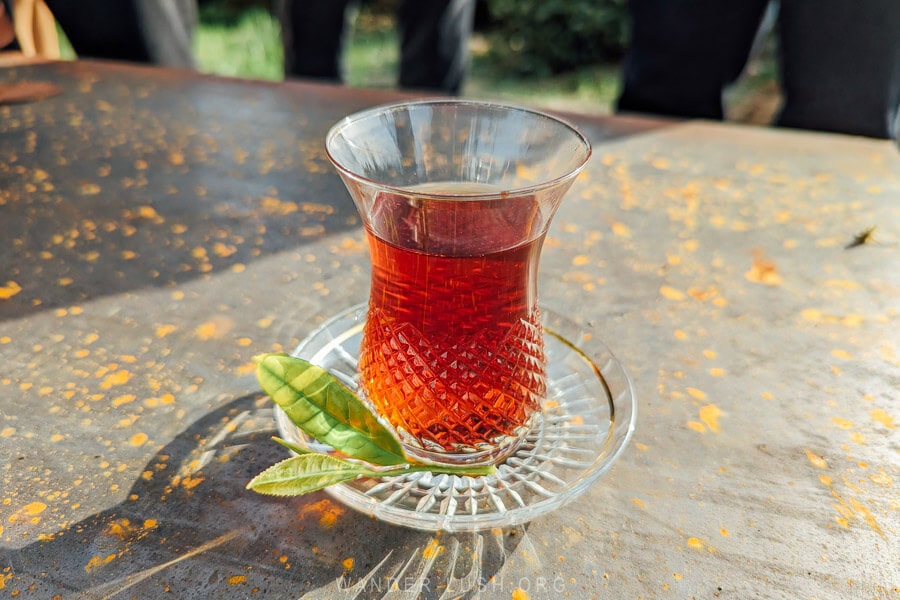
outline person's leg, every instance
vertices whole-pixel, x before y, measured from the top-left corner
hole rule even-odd
[[[190,67],[194,65],[192,40],[197,18],[196,0],[119,0],[112,2],[105,0],[47,0],[48,5],[79,56],[159,64],[169,66]]]
[[[617,110],[625,112],[639,112],[673,116],[715,119],[723,118],[722,89],[739,76],[745,65],[768,0],[744,0],[724,2],[720,0],[630,0],[631,27],[630,41],[623,67],[623,89],[617,104]]]
[[[781,0],[779,23],[783,91],[786,99],[777,124],[784,126],[878,137],[890,137],[890,121],[896,117],[900,95],[900,1],[890,0]]]
[[[151,56],[140,27],[136,8],[133,2],[119,0],[112,2],[105,0],[47,0],[48,5],[76,53],[80,57],[98,58],[139,62],[151,62]]]
[[[405,88],[438,90],[451,95],[458,94],[462,86],[468,63],[468,43],[474,22],[475,0],[400,0],[397,9],[397,23],[401,40],[399,85]]]
[[[136,7],[141,29],[145,39],[152,63],[170,66],[191,67],[195,66],[193,47],[193,39],[198,20],[197,0],[138,0]]]
[[[344,37],[346,10],[352,0],[280,0],[278,10],[282,33],[286,76],[320,79],[337,82],[341,81],[341,70],[340,63]]]

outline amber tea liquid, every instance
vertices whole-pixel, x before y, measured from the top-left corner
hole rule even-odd
[[[376,198],[367,232],[372,264],[372,286],[359,363],[361,383],[366,396],[407,442],[414,437],[414,445],[435,452],[470,453],[488,451],[519,435],[537,409],[546,390],[543,337],[536,297],[536,272],[543,236],[535,232],[539,207],[533,197],[486,200],[426,200],[382,192]],[[431,185],[429,191],[472,193],[472,187],[458,188],[451,184]]]

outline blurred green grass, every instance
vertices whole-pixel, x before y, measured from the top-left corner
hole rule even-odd
[[[283,75],[283,57],[279,23],[268,10],[259,6],[252,6],[240,10],[219,4],[203,4],[200,9],[200,24],[195,34],[194,47],[199,69],[205,72],[226,76],[241,77],[270,80],[280,80]]]
[[[268,10],[259,6],[236,8],[216,2],[201,4],[200,23],[194,39],[199,70],[220,75],[275,80],[282,79],[283,59],[278,21]],[[491,62],[487,38],[476,33],[470,43],[471,64],[462,95],[468,97],[507,101],[555,109],[585,112],[609,112],[618,91],[618,69],[616,65],[601,65],[586,67],[571,73],[537,79],[525,79],[504,74]],[[390,88],[395,86],[399,57],[399,42],[392,18],[388,15],[368,10],[364,7],[358,11],[349,30],[344,60],[345,80],[348,86]]]

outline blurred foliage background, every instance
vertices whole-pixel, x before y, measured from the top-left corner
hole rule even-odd
[[[475,31],[469,45],[471,63],[462,96],[512,102],[548,109],[592,113],[611,113],[620,88],[620,64],[628,43],[627,0],[477,0]],[[194,41],[199,70],[217,75],[275,80],[283,79],[283,54],[278,20],[273,13],[275,0],[199,0],[200,22]],[[399,57],[399,40],[394,26],[393,9],[396,0],[361,0],[351,17],[344,60],[345,84],[352,86],[386,88],[395,87]],[[775,37],[769,33],[740,80],[724,92],[726,115],[732,121],[759,124],[769,124],[780,105],[781,95],[777,80]],[[75,57],[62,35],[64,57]]]
[[[618,62],[625,50],[628,33],[626,0],[487,0],[486,4],[490,17],[490,58],[495,66],[525,77],[544,77],[576,70],[592,64]]]
[[[526,103],[555,109],[597,112],[608,112],[618,92],[618,63],[623,53],[627,36],[625,0],[478,0],[476,30],[470,42],[471,63],[463,95]],[[272,0],[200,0],[200,24],[194,44],[201,70],[220,75],[278,80],[282,78],[282,52],[277,18],[272,14]],[[394,0],[365,0],[358,5],[352,18],[344,60],[346,84],[354,86],[393,87],[397,78],[398,40],[393,19]]]
[[[475,32],[470,42],[471,65],[463,91],[463,96],[520,103],[550,109],[595,113],[611,112],[619,90],[620,63],[626,48],[628,33],[627,0],[477,0]],[[273,13],[274,0],[200,0],[200,23],[194,44],[201,70],[220,75],[281,80],[283,62],[279,24]],[[362,0],[353,14],[344,60],[345,83],[352,86],[393,87],[396,81],[399,51],[393,16],[394,0]],[[780,99],[774,60],[774,43],[770,41],[749,65],[745,76],[724,95],[729,119],[740,122],[767,123],[777,109]]]
[[[477,0],[476,25],[470,44],[471,62],[463,96],[520,103],[550,109],[595,113],[611,112],[619,90],[620,65],[628,40],[627,0]],[[275,80],[283,79],[283,59],[278,20],[273,13],[275,0],[199,0],[200,22],[195,38],[195,48],[200,70],[217,75]],[[393,12],[395,0],[361,0],[352,16],[344,62],[346,85],[389,88],[395,86],[399,54]],[[780,98],[776,75],[774,43],[770,41],[750,63],[744,77],[725,94],[728,118],[740,122],[767,123],[777,109]],[[75,57],[63,38],[65,57]]]

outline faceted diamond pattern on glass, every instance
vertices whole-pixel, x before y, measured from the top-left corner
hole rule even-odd
[[[535,310],[529,319],[521,319],[505,332],[487,328],[472,335],[427,339],[409,323],[389,322],[379,310],[369,312],[364,334],[366,338],[359,364],[361,377],[369,399],[378,411],[405,437],[411,437],[426,450],[463,452],[480,450],[519,433],[539,404],[546,391],[544,347],[539,313]]]

